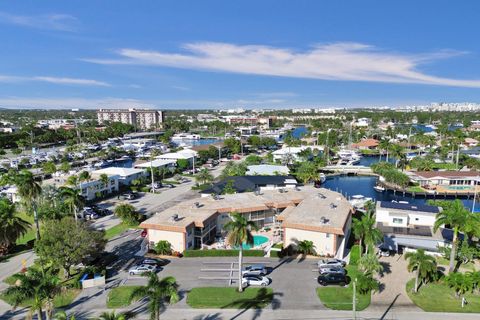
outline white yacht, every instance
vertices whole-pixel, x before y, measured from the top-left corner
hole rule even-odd
[[[337,154],[340,159],[339,161],[339,165],[355,165],[359,163],[361,158],[361,154],[360,156],[356,151],[343,149],[344,150],[340,150]]]
[[[173,136],[172,136],[171,140],[199,140],[201,139],[200,135],[195,134],[183,133],[179,133],[181,134],[176,134]]]
[[[353,195],[349,201],[352,206],[357,209],[362,209],[365,207],[366,203],[373,200],[373,199],[369,197],[365,197],[364,195]]]

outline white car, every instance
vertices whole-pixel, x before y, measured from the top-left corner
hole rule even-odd
[[[343,268],[346,264],[346,262],[342,260],[338,259],[330,258],[332,259],[323,259],[318,262],[318,266],[319,268],[326,267],[338,267]]]
[[[255,264],[253,265],[248,266],[244,268],[243,267],[242,274],[243,276],[252,275],[259,276],[263,276],[267,274],[267,270],[264,265],[260,264]]]
[[[132,268],[128,271],[130,275],[142,275],[146,273],[153,272],[155,272],[157,268],[153,265],[143,264],[141,265],[139,265]]]
[[[242,286],[268,286],[270,283],[270,279],[266,277],[262,276],[258,276],[251,275],[247,276],[244,276],[242,279]]]

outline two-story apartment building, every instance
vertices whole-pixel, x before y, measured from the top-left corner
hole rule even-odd
[[[92,173],[92,179],[88,181],[82,182],[79,186],[81,191],[81,195],[87,200],[91,200],[95,199],[99,195],[105,195],[114,193],[119,191],[119,181],[120,175],[115,175],[107,174],[108,178],[108,182],[105,183],[101,178],[101,174],[96,173]]]
[[[436,219],[436,215],[442,211],[440,207],[425,205],[417,205],[382,201],[378,201],[376,205],[376,226],[384,233],[384,240],[383,247],[396,251],[408,248],[413,249],[422,248],[428,251],[434,252],[438,251],[438,247],[443,246],[451,240],[451,231],[448,229],[440,228],[435,233],[433,227]]]

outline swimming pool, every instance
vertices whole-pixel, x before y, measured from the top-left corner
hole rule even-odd
[[[457,186],[452,185],[445,187],[449,190],[467,190],[474,189],[470,186]]]
[[[254,235],[253,238],[253,247],[256,247],[261,245],[269,241],[269,238],[268,238],[264,236],[258,235]],[[244,244],[242,245],[243,249],[251,249],[252,247],[252,246],[248,244]]]

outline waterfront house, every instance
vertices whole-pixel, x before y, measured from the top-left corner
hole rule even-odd
[[[176,162],[181,159],[188,160],[191,166],[198,154],[196,151],[189,149],[184,149],[176,152],[168,153],[157,156],[156,159],[163,160],[173,160]]]
[[[480,158],[480,147],[476,146],[478,147],[473,147],[469,149],[464,150],[460,150],[460,153],[468,156],[474,158]]]
[[[159,159],[151,161],[150,161],[138,164],[137,163],[134,167],[138,169],[158,168],[164,168],[174,170],[176,166],[176,160],[164,160]]]
[[[440,192],[450,192],[474,190],[474,186],[479,185],[480,183],[480,172],[472,171],[420,171],[410,173],[410,178],[412,182],[416,183],[422,187],[425,187],[435,189]]]
[[[309,148],[313,151],[316,150],[320,152],[324,151],[322,146],[307,146],[291,147],[284,145],[282,149],[279,149],[272,152],[274,162],[275,161],[276,161],[280,162],[288,160],[290,163],[293,162],[300,160],[300,156],[301,152]]]
[[[360,142],[352,144],[352,148],[353,148],[361,150],[373,150],[377,149],[378,145],[379,145],[379,141],[375,139],[370,138],[368,139],[362,139]]]
[[[254,222],[259,228],[268,227],[279,231],[284,246],[295,246],[301,241],[306,240],[313,241],[317,254],[335,256],[343,258],[346,241],[350,234],[352,208],[348,201],[340,194],[326,189],[316,189],[310,186],[306,186],[296,189],[289,189],[283,192],[276,190],[267,190],[260,193],[250,192],[187,200],[156,214],[152,217],[141,223],[140,227],[147,229],[147,238],[151,246],[161,240],[166,240],[171,243],[173,250],[181,252],[188,249],[199,249],[213,243],[218,236],[225,236],[224,224],[231,220],[230,213],[235,212],[242,214],[249,220]],[[271,237],[269,243],[273,243]]]
[[[384,235],[384,241],[382,245],[385,249],[397,251],[422,248],[430,252],[438,252],[438,248],[444,246],[452,240],[452,233],[450,229],[439,228],[436,232],[432,231],[436,219],[436,215],[441,212],[441,208],[436,206],[407,204],[382,201],[378,201],[376,205],[376,227],[380,229]]]

